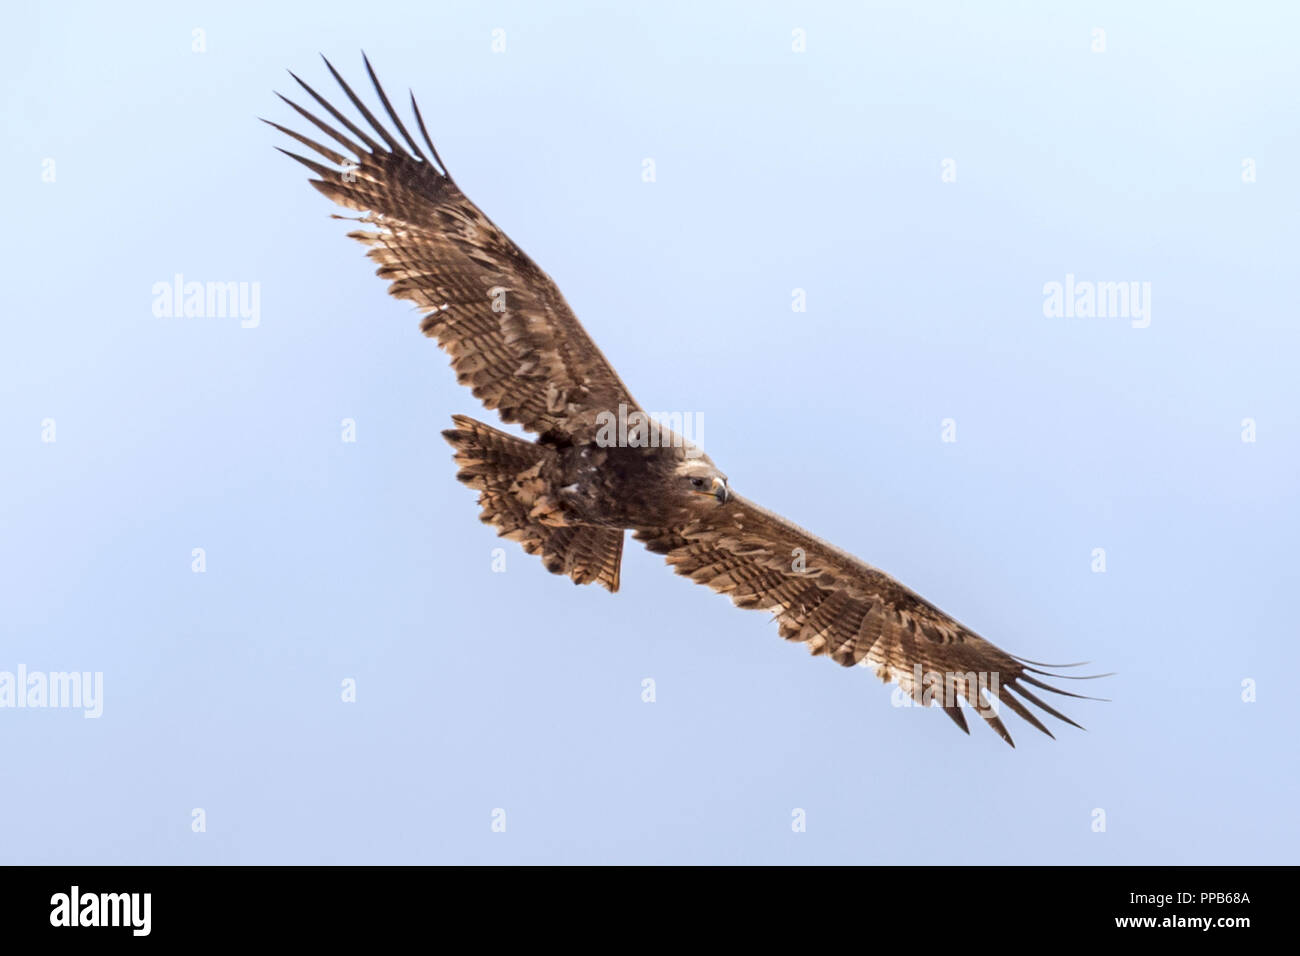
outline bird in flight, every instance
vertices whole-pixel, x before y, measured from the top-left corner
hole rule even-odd
[[[328,61],[324,63],[369,132],[292,73],[293,79],[329,119],[279,96],[327,139],[327,144],[266,120],[327,163],[281,149],[316,174],[310,185],[339,205],[355,211],[362,227],[347,234],[365,245],[391,295],[415,303],[422,314],[421,331],[448,352],[458,381],[504,421],[537,435],[531,442],[459,414],[444,435],[454,448],[459,480],[477,491],[482,520],[541,559],[548,571],[617,591],[625,532],[665,559],[674,571],[729,597],[739,607],[773,613],[781,636],[845,666],[862,664],[921,704],[937,706],[969,734],[963,705],[972,709],[1007,743],[1015,746],[999,714],[1004,707],[1052,737],[1030,705],[1072,726],[1081,726],[1035,695],[1030,687],[1080,699],[1039,679],[1067,677],[1050,669],[1079,665],[1045,665],[1007,654],[883,572],[732,491],[726,475],[694,444],[651,422],[571,310],[555,283],[460,191],[433,144],[413,95],[410,104],[419,142],[402,122],[363,54],[366,71],[391,128],[383,124]]]

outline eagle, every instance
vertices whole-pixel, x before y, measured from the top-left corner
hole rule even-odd
[[[269,120],[263,120],[325,161],[280,149],[313,172],[312,187],[358,216],[334,216],[363,226],[346,234],[366,246],[392,296],[414,303],[421,315],[420,330],[448,352],[456,377],[487,409],[536,437],[529,441],[460,414],[443,434],[454,449],[458,480],[477,491],[481,520],[541,559],[547,571],[617,592],[626,531],[680,574],[730,597],[737,607],[771,612],[782,636],[844,666],[863,665],[901,688],[906,702],[938,707],[969,735],[965,709],[972,709],[1008,744],[1015,745],[1000,716],[1004,707],[1050,737],[1052,733],[1030,706],[1072,726],[1082,727],[1032,691],[1096,700],[1052,686],[1041,677],[1088,679],[1059,673],[1078,664],[1049,665],[1016,657],[995,646],[883,572],[735,492],[726,476],[698,446],[648,416],[581,324],[552,279],[460,190],[431,140],[413,93],[409,103],[419,142],[399,117],[363,52],[364,67],[390,127],[381,122],[326,58],[325,66],[367,128],[360,126],[290,70],[290,76],[328,118],[275,94],[328,140],[324,143]]]

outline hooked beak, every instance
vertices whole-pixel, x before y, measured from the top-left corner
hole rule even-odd
[[[723,504],[730,500],[731,496],[728,486],[725,480],[721,478],[715,477],[713,481],[712,493],[720,504]]]

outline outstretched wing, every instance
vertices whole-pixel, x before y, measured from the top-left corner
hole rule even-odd
[[[366,59],[365,65],[383,108],[404,143],[382,125],[326,60],[326,66],[379,141],[362,129],[295,75],[294,79],[344,132],[282,96],[285,102],[332,140],[342,152],[270,121],[265,121],[323,157],[332,167],[282,149],[319,176],[310,183],[334,202],[363,214],[356,219],[372,228],[347,233],[367,246],[393,296],[414,302],[425,315],[420,328],[450,353],[458,380],[501,418],[535,432],[559,436],[590,434],[597,413],[623,405],[638,408],[623,383],[582,327],[552,280],[458,189],[434,148],[412,95],[411,108],[428,153],[421,148],[398,117]]]
[[[679,528],[642,528],[633,534],[652,551],[664,554],[675,571],[730,597],[737,606],[774,613],[783,639],[804,642],[813,654],[824,654],[842,665],[866,664],[885,682],[894,681],[917,702],[937,704],[968,733],[962,702],[971,706],[1009,744],[1015,746],[998,713],[1002,705],[1052,737],[1026,702],[1077,728],[1078,724],[1037,697],[1026,685],[1074,697],[1037,679],[1034,675],[1052,676],[992,645],[883,572],[742,497],[735,496],[708,517]]]

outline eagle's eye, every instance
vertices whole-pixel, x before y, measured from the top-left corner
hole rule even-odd
[[[693,488],[699,489],[703,489],[705,486],[705,480],[702,478],[696,477],[691,479],[691,483]]]

